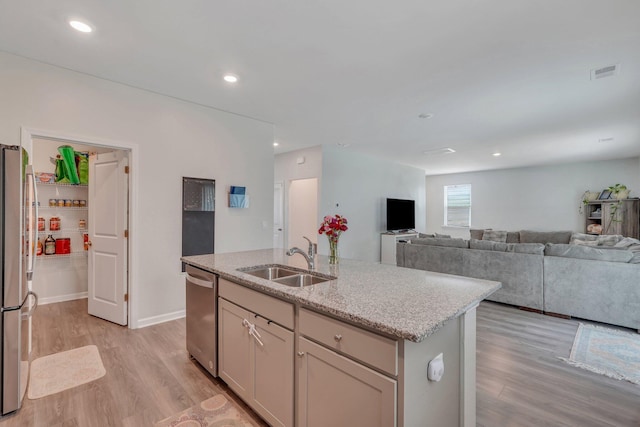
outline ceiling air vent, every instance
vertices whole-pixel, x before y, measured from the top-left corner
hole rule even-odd
[[[591,80],[594,80],[613,76],[618,73],[620,67],[618,63],[614,65],[611,65],[597,69],[591,69]]]

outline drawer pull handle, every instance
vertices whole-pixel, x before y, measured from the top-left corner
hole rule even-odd
[[[340,342],[342,339],[342,335],[338,334],[334,336],[334,338],[336,342]]]
[[[297,351],[297,355],[300,357],[303,357],[305,354],[305,352],[300,351],[298,353]]]

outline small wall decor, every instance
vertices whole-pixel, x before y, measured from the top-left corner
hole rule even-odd
[[[229,207],[236,208],[249,208],[249,197],[246,193],[246,187],[235,186],[231,186],[229,194]]]

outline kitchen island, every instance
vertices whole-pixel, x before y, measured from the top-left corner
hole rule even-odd
[[[220,377],[242,398],[272,425],[320,426],[324,425],[411,426],[475,426],[475,308],[480,301],[500,288],[500,283],[341,258],[339,266],[329,266],[325,256],[318,256],[315,271],[335,278],[314,285],[293,287],[257,277],[241,270],[255,266],[281,265],[303,270],[308,267],[301,255],[287,256],[282,248],[184,257],[183,262],[219,276],[218,345]],[[439,363],[440,355],[444,363],[444,371]]]

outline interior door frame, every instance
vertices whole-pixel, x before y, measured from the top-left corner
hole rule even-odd
[[[130,260],[137,258],[139,244],[137,236],[138,222],[138,181],[139,145],[135,143],[109,140],[100,138],[69,134],[61,131],[45,130],[21,126],[21,142],[23,146],[33,147],[33,138],[44,138],[52,140],[57,140],[63,143],[67,142],[85,145],[91,145],[112,148],[118,150],[125,150],[129,152],[129,165],[128,184],[129,188],[128,201],[129,205],[128,214],[129,231],[128,242],[128,270],[127,274],[128,286],[128,329],[138,329],[138,291],[135,286],[138,281],[138,272],[137,265]]]

